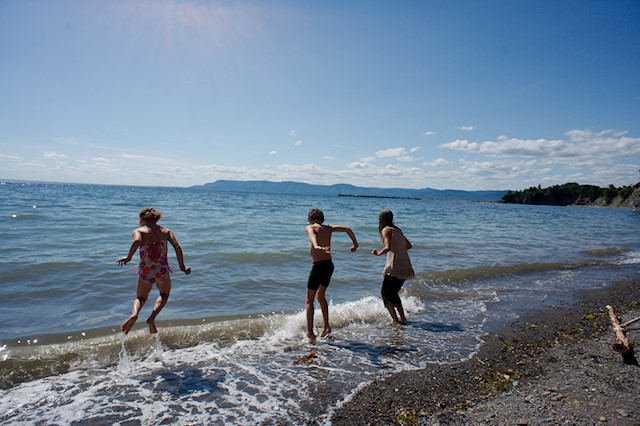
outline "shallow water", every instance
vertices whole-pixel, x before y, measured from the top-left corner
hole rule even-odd
[[[15,183],[0,184],[0,232],[3,238],[0,286],[3,290],[0,337],[0,419],[3,423],[136,422],[144,424],[166,422],[222,424],[227,423],[330,422],[331,411],[360,386],[379,375],[432,363],[455,362],[473,355],[486,331],[512,320],[528,310],[569,302],[575,290],[601,287],[615,280],[638,279],[640,213],[624,210],[389,199],[222,193],[170,188]],[[129,316],[135,292],[135,273],[114,263],[128,252],[140,207],[152,205],[164,213],[161,223],[175,232],[193,274],[174,274],[170,301],[158,318],[159,335],[150,336],[141,319],[124,341],[117,326]],[[336,269],[329,290],[332,335],[313,344],[304,343],[304,294],[310,264],[305,226],[309,209],[322,208],[328,223],[351,226],[361,245],[356,253],[349,252],[350,241],[346,234],[334,234],[332,249]],[[410,253],[417,278],[406,283],[402,294],[410,325],[391,328],[379,295],[384,259],[369,254],[381,245],[377,231],[377,212],[383,208],[394,210],[396,221],[414,246]],[[142,319],[152,307],[144,306]],[[169,262],[177,265],[172,250]]]

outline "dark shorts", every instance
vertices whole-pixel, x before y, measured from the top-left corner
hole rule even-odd
[[[332,274],[334,270],[334,266],[331,260],[324,260],[322,261],[314,262],[309,277],[308,281],[307,288],[316,291],[320,285],[328,287]]]
[[[402,306],[401,300],[398,294],[402,287],[405,280],[394,277],[389,275],[385,275],[382,286],[381,293],[384,305],[387,307],[389,302],[395,307],[401,308]]]

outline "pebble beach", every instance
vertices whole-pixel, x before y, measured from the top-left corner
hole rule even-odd
[[[460,363],[430,366],[421,370],[403,372],[378,379],[362,389],[337,410],[332,418],[333,425],[368,425],[393,424],[416,425],[556,425],[561,424],[584,425],[610,424],[617,425],[640,425],[640,371],[637,354],[623,356],[611,348],[616,336],[606,306],[611,305],[622,324],[640,316],[640,282],[628,281],[613,284],[603,289],[586,291],[579,294],[578,303],[548,307],[507,325],[504,329],[488,334],[484,343],[473,357]],[[640,321],[625,327],[626,335],[632,345],[640,342]]]

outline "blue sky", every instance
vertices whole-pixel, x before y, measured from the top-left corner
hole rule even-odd
[[[0,178],[106,184],[190,186],[220,179],[294,181],[322,184],[348,183],[363,186],[481,190],[520,189],[573,182],[603,186],[636,184],[640,179],[640,3],[636,1],[254,1],[56,1],[0,0]]]

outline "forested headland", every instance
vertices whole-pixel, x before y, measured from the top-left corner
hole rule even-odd
[[[606,187],[602,187],[591,185],[582,185],[575,183],[568,183],[561,185],[557,185],[545,188],[537,187],[533,187],[520,191],[508,191],[499,202],[506,203],[567,206],[568,205],[599,206],[612,207],[635,208],[640,207],[640,182],[632,186],[615,187],[613,184]]]

